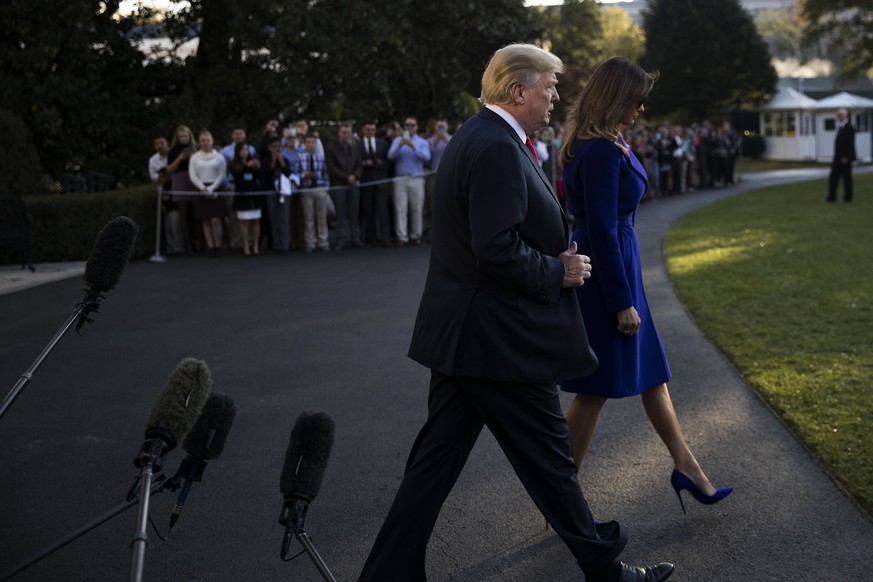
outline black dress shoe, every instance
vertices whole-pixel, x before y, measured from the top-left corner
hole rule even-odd
[[[659,582],[668,579],[674,570],[674,565],[670,563],[665,562],[655,566],[642,568],[622,563],[621,574],[619,578],[619,582]]]

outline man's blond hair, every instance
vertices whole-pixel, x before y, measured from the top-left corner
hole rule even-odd
[[[482,90],[480,100],[483,104],[500,105],[512,103],[511,87],[517,83],[526,88],[534,85],[539,79],[542,74],[551,73],[557,74],[563,72],[563,63],[558,57],[534,45],[528,44],[511,44],[496,51],[492,56],[482,77]]]

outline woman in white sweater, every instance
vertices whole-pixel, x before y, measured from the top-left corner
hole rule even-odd
[[[194,199],[194,208],[195,216],[201,220],[208,253],[214,256],[218,256],[222,245],[223,233],[223,224],[227,211],[226,202],[214,193],[221,190],[225,182],[226,174],[226,161],[223,155],[214,149],[213,135],[207,130],[201,130],[198,136],[200,149],[191,156],[189,163],[189,178],[202,195]]]

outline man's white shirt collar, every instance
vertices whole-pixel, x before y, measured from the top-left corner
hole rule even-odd
[[[516,132],[522,144],[526,143],[528,136],[514,116],[504,109],[497,105],[487,104],[486,107],[498,115],[508,123]]]

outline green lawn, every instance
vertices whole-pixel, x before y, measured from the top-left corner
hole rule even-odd
[[[665,245],[669,271],[676,289],[705,333],[863,507],[873,515],[873,255],[873,175],[855,176],[856,202],[826,204],[824,180],[753,191],[717,202],[683,218],[667,235]]]
[[[811,161],[775,161],[759,159],[755,160],[746,158],[739,158],[736,163],[736,171],[742,173],[799,168],[824,166],[827,165]]]

